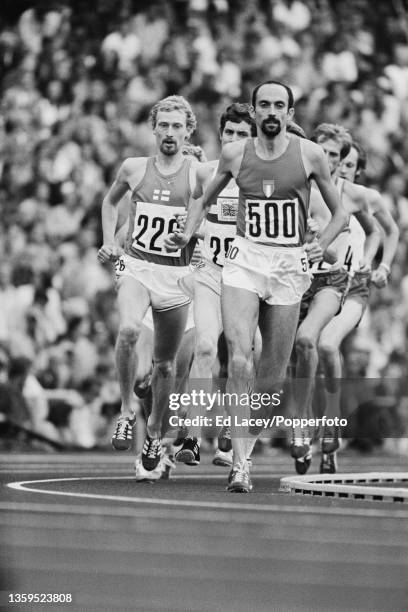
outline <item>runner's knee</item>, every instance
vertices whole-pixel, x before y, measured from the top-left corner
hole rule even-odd
[[[328,338],[324,338],[319,340],[318,347],[319,356],[323,361],[327,361],[332,359],[333,357],[337,355],[338,351],[338,347],[336,343],[332,341]]]
[[[316,340],[306,332],[302,332],[297,335],[296,341],[296,349],[297,355],[305,356],[312,351],[316,349]]]
[[[173,375],[175,366],[175,360],[154,360],[154,371],[162,377],[166,378]]]
[[[119,343],[129,345],[135,345],[140,335],[141,330],[142,326],[141,323],[126,323],[128,324],[121,325],[119,329],[118,340]]]
[[[232,377],[242,378],[244,379],[251,375],[253,370],[253,362],[251,354],[247,355],[242,352],[238,352],[232,355],[229,359],[228,367],[229,371],[229,376]]]
[[[195,351],[195,358],[202,360],[215,361],[217,350],[217,343],[214,344],[208,337],[199,336],[197,339]]]

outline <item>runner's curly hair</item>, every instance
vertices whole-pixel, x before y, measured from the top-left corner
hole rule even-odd
[[[159,111],[170,112],[175,110],[184,112],[186,116],[186,125],[190,134],[192,134],[196,128],[196,117],[189,103],[183,96],[173,95],[165,98],[157,102],[152,108],[149,116],[153,129],[156,127],[157,115]]]

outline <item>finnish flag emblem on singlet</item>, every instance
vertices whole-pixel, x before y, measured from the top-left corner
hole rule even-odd
[[[275,183],[274,179],[269,179],[271,180],[263,180],[262,183],[263,187],[263,191],[266,197],[270,198],[273,193],[275,189]]]
[[[158,201],[163,201],[168,202],[170,199],[170,190],[166,190],[154,189],[152,199],[155,201],[160,200]]]

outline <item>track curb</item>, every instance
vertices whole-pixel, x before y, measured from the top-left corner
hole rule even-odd
[[[298,494],[314,496],[359,499],[366,499],[372,501],[408,502],[408,488],[388,487],[375,486],[371,487],[366,484],[375,483],[408,482],[408,472],[375,472],[373,473],[318,474],[312,475],[282,477],[280,481],[279,491],[293,495]]]

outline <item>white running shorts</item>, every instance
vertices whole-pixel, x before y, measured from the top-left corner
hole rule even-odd
[[[274,247],[256,244],[241,237],[236,237],[228,251],[222,275],[223,284],[243,289],[256,293],[260,299],[270,305],[291,305],[300,302],[303,294],[310,285],[311,279],[307,257],[303,247]]]

